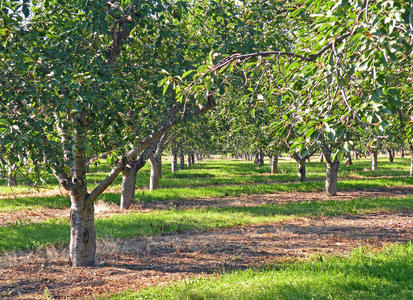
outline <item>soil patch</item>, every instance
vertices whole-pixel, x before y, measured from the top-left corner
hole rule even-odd
[[[331,254],[338,255],[347,253],[352,249],[361,245],[366,245],[378,248],[384,244],[396,242],[405,243],[413,240],[413,210],[396,213],[379,213],[323,218],[304,218],[273,224],[222,229],[223,230],[202,231],[198,230],[190,232],[123,240],[99,242],[96,267],[73,268],[67,264],[67,248],[55,249],[49,248],[32,252],[11,253],[0,256],[0,296],[12,298],[31,299],[44,297],[45,289],[56,298],[90,297],[99,294],[111,294],[127,289],[139,289],[144,287],[166,283],[173,280],[210,274],[216,272],[275,264],[311,254]]]

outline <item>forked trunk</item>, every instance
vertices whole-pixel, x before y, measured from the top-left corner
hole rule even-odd
[[[94,208],[93,203],[87,206],[85,204],[87,200],[87,196],[86,189],[82,187],[76,189],[72,189],[70,193],[71,202],[70,215],[71,228],[70,233],[70,238],[69,253],[70,261],[73,266],[89,266],[93,265],[95,261],[96,243],[96,234],[94,226]]]
[[[120,205],[121,209],[129,209],[133,203],[134,201],[135,190],[136,180],[136,176],[137,172],[136,168],[136,164],[135,162],[127,165],[122,172],[122,179],[121,198]]]
[[[180,152],[180,168],[181,170],[185,169],[185,158],[183,152]]]
[[[171,163],[171,172],[173,173],[177,172],[177,156],[176,151],[172,150]]]
[[[333,196],[337,195],[337,181],[339,166],[339,161],[337,160],[332,161],[334,162],[326,162],[326,174],[325,189],[327,194],[331,196]]]
[[[371,169],[372,171],[376,171],[377,169],[377,164],[378,152],[376,150],[372,150],[371,153]]]
[[[276,154],[270,157],[270,164],[271,174],[275,174],[277,173],[278,165],[278,154]]]

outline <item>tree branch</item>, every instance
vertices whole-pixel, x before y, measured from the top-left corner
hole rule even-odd
[[[185,122],[190,117],[202,114],[206,112],[217,105],[213,95],[209,93],[207,102],[203,107],[198,107],[186,112],[185,116],[180,116],[177,112],[177,107],[174,105],[169,112],[169,117],[166,118],[159,127],[152,132],[145,140],[140,142],[135,148],[124,154],[120,160],[103,181],[90,193],[87,204],[93,203],[104,191],[116,178],[118,174],[122,171],[127,164],[135,160],[140,152],[162,137],[166,133],[173,127],[180,122]]]
[[[212,71],[220,70],[224,68],[233,62],[239,61],[242,62],[254,57],[282,56],[297,58],[307,62],[311,62],[314,61],[328,50],[332,48],[335,43],[339,43],[353,34],[354,30],[352,30],[335,39],[335,40],[329,43],[317,52],[317,53],[306,56],[297,54],[292,52],[278,51],[257,52],[253,53],[245,54],[242,55],[238,53],[232,55],[223,59],[216,64],[211,70]]]

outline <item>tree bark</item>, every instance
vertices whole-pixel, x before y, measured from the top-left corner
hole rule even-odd
[[[70,230],[69,256],[72,266],[88,266],[93,265],[95,261],[96,243],[96,234],[94,226],[94,206],[93,201],[89,201],[90,196],[87,191],[86,175],[87,163],[85,158],[84,137],[85,128],[83,124],[84,120],[81,115],[75,121],[76,126],[74,132],[73,138],[75,147],[72,148],[73,158],[73,175],[69,186],[71,204],[70,211],[70,221],[71,225]]]
[[[134,200],[136,182],[137,166],[137,162],[132,162],[127,165],[122,172],[122,179],[121,198],[120,205],[121,209],[129,209],[132,204],[133,204]]]
[[[294,153],[292,157],[295,159],[298,165],[298,171],[297,173],[299,181],[302,182],[306,181],[306,157],[302,158],[296,153]]]
[[[10,168],[8,172],[7,181],[8,186],[11,187],[16,186],[17,184],[15,169],[14,171],[13,168]]]
[[[354,165],[353,164],[351,154],[352,153],[348,153],[347,155],[346,153],[346,161],[345,165],[348,166]]]
[[[371,150],[371,169],[372,171],[376,171],[377,169],[377,164],[378,154],[377,150]]]
[[[405,157],[405,153],[404,148],[401,148],[401,158],[404,158]]]
[[[325,189],[327,194],[331,196],[336,196],[337,194],[337,181],[339,166],[339,161],[337,160],[332,161],[334,162],[327,162],[326,160],[326,174]]]
[[[77,190],[72,188],[70,195],[71,200],[70,217],[70,221],[71,225],[70,234],[69,255],[71,264],[74,266],[89,266],[94,265],[95,261],[96,243],[96,234],[94,224],[94,207],[93,203],[86,206],[87,197],[87,193],[80,188]]]
[[[152,191],[158,188],[158,181],[159,183],[161,165],[160,164],[157,160],[153,154],[151,157],[150,155],[150,160],[151,168],[150,177],[149,190]]]
[[[298,178],[300,182],[302,182],[306,181],[306,160],[304,159],[299,159],[301,160],[297,161],[298,165]]]
[[[150,190],[151,191],[158,188],[158,184],[159,180],[162,176],[162,154],[164,149],[164,145],[166,138],[166,136],[162,136],[161,138],[156,145],[155,151],[149,157],[151,165],[150,184],[149,188]]]
[[[322,152],[325,158],[326,164],[326,171],[325,188],[326,194],[330,196],[333,196],[337,195],[337,182],[339,166],[340,162],[339,162],[336,157],[333,161],[331,155],[332,151],[326,146],[328,145],[323,144],[322,147]]]
[[[271,174],[275,174],[277,173],[278,165],[278,153],[274,154],[274,155],[270,157],[270,166]]]
[[[177,155],[176,150],[172,150],[171,161],[171,172],[173,173],[177,172]]]
[[[394,152],[393,150],[389,148],[388,150],[389,158],[389,162],[392,163],[394,162]]]
[[[410,160],[410,177],[413,177],[413,153]]]
[[[191,155],[191,164],[194,165],[195,163],[195,154],[193,153],[189,154]]]
[[[185,169],[185,159],[184,154],[181,150],[180,155],[180,169],[183,170]]]
[[[264,165],[264,154],[260,149],[259,154],[259,165],[260,167]]]
[[[410,146],[410,153],[411,157],[410,162],[410,177],[413,177],[413,144],[411,145]]]
[[[254,163],[258,165],[259,165],[259,152],[257,152],[259,151],[255,152],[255,156]]]
[[[191,155],[189,153],[187,156],[187,161],[188,167],[191,167],[192,165]]]
[[[322,153],[320,156],[320,163],[323,163],[324,161],[324,156]]]

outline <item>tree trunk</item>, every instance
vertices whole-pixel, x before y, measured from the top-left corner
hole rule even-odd
[[[258,165],[259,165],[259,152],[257,152],[259,151],[255,152],[255,156],[254,163]]]
[[[187,161],[188,167],[191,167],[192,165],[191,155],[189,153],[187,156]]]
[[[171,163],[171,172],[173,173],[177,172],[177,154],[175,150],[172,150]]]
[[[276,152],[276,154],[270,157],[270,166],[271,174],[275,174],[277,173],[278,165],[278,155]]]
[[[164,148],[166,140],[166,135],[165,135],[160,138],[160,139],[156,144],[155,150],[149,154],[150,164],[151,162],[151,168],[150,181],[149,190],[151,191],[158,188],[158,184],[159,180],[162,176],[162,155]]]
[[[180,169],[183,170],[185,169],[185,159],[184,154],[181,150],[180,155]]]
[[[324,161],[324,156],[322,153],[320,156],[320,163],[323,163]]]
[[[394,162],[394,152],[393,150],[389,148],[388,150],[389,158],[389,162],[392,163]]]
[[[326,192],[328,195],[333,196],[337,195],[337,178],[339,167],[339,161],[335,160],[332,162],[326,162],[326,175],[325,188]]]
[[[298,178],[300,182],[302,182],[306,181],[306,160],[304,159],[300,159],[297,161],[298,165]]]
[[[411,157],[410,162],[410,177],[413,177],[413,144],[411,145],[410,146],[410,153]]]
[[[14,168],[10,167],[8,173],[7,179],[7,183],[9,187],[16,186],[17,184],[16,176],[16,172],[15,172]]]
[[[121,209],[129,209],[132,204],[133,204],[134,200],[135,191],[136,179],[137,170],[136,166],[136,162],[134,162],[127,165],[122,172],[122,179],[121,198],[120,205]]]
[[[405,157],[405,153],[404,148],[401,148],[401,158],[404,158]]]
[[[351,154],[352,153],[348,153],[347,155],[346,153],[346,161],[345,165],[348,166],[354,165],[353,164]]]
[[[149,190],[152,191],[158,188],[158,184],[161,173],[161,163],[159,162],[159,158],[156,158],[155,155],[151,155],[153,156],[150,156],[150,162],[151,166],[150,179]]]
[[[378,154],[377,150],[371,150],[371,169],[372,171],[376,171],[377,169],[377,162]]]
[[[413,153],[410,160],[410,177],[413,177]]]
[[[73,266],[89,266],[93,265],[95,261],[96,243],[96,234],[94,226],[94,208],[93,203],[85,207],[87,196],[86,190],[82,191],[80,190],[71,190],[70,199],[71,197],[70,220],[71,225],[70,234],[70,238],[69,253],[70,261]]]
[[[260,167],[264,165],[264,154],[260,149],[259,154],[259,165]]]
[[[194,153],[192,153],[190,154],[191,158],[191,164],[194,165],[195,163],[195,157]]]

